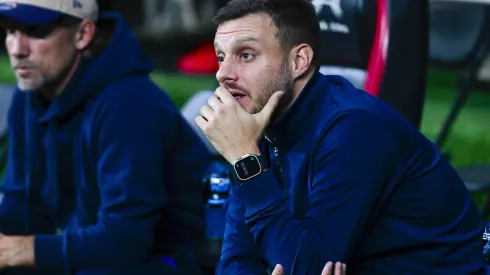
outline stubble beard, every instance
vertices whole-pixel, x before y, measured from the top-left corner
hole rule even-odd
[[[251,113],[254,114],[259,113],[265,106],[272,95],[278,91],[283,91],[284,93],[281,99],[280,105],[276,109],[276,113],[282,113],[292,99],[293,91],[293,83],[292,74],[289,69],[289,64],[287,60],[284,60],[281,65],[279,72],[276,77],[269,80],[264,86],[259,96],[255,105],[252,109]]]

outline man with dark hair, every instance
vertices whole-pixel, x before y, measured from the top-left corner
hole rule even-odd
[[[313,5],[307,0],[232,0],[218,12],[215,20],[217,27],[214,43],[220,66],[217,76],[220,86],[195,120],[216,150],[230,163],[230,172],[234,182],[230,193],[227,223],[218,274],[266,274],[266,269],[281,264],[285,274],[319,274],[327,261],[346,263],[350,274],[484,274],[481,246],[482,219],[463,182],[435,145],[385,103],[354,86],[342,77],[321,75],[315,62],[320,32]]]
[[[139,48],[136,38],[122,17],[112,13],[99,14],[96,0],[1,0],[0,5],[0,21],[7,32],[6,47],[18,82],[8,115],[9,137],[9,152],[7,168],[2,189],[4,196],[0,209],[0,270],[6,274],[143,274],[199,274],[194,253],[196,240],[204,234],[203,186],[201,179],[208,165],[208,152],[164,92],[157,87],[149,78],[152,67]]]

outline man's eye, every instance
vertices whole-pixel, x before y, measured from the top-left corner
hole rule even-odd
[[[224,57],[222,56],[217,56],[217,59],[218,63],[222,63],[224,61]]]
[[[241,55],[242,59],[247,60],[245,61],[251,60],[254,56],[253,54],[249,53],[242,53]]]
[[[53,33],[55,29],[55,27],[50,25],[43,25],[39,26],[30,26],[26,27],[24,31],[27,36],[35,38],[45,38],[47,37]]]

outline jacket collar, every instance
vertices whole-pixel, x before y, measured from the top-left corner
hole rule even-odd
[[[266,130],[266,139],[268,142],[272,142],[281,149],[287,149],[296,141],[301,137],[308,127],[311,127],[311,120],[315,118],[314,109],[313,107],[316,100],[315,92],[319,89],[318,85],[324,81],[323,75],[322,75],[317,68],[314,73],[292,105],[288,108],[284,114],[280,116],[278,120]]]

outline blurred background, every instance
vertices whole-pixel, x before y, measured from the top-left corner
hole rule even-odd
[[[486,218],[489,206],[490,182],[490,31],[490,0],[313,0],[323,34],[322,72],[344,75],[359,87],[389,103],[439,146],[449,160],[458,170]],[[175,104],[180,108],[194,95],[203,90],[214,90],[217,84],[215,77],[217,65],[212,43],[215,29],[212,23],[212,16],[227,0],[121,0],[113,1],[101,0],[102,9],[123,13],[132,26],[144,50],[153,61],[157,70],[151,75],[155,82],[168,92]],[[10,97],[12,85],[16,83],[3,46],[0,50],[0,96],[0,130],[7,131],[4,120]],[[4,136],[0,140],[4,148],[7,141]],[[0,165],[5,163],[4,155],[0,160]]]
[[[322,31],[324,52],[320,53],[325,73],[343,74],[360,87],[385,100],[400,112],[429,138],[435,142],[458,169],[484,212],[485,217],[489,202],[483,202],[490,190],[490,56],[490,0],[313,0]],[[191,96],[202,90],[214,89],[216,85],[215,74],[217,66],[212,44],[215,29],[211,19],[218,8],[225,4],[228,0],[142,0],[138,1],[122,0],[101,0],[101,8],[121,12],[133,27],[144,49],[158,68],[152,76],[155,81],[168,92],[177,106],[182,107]],[[7,59],[0,57],[0,83],[10,84],[15,83]]]

